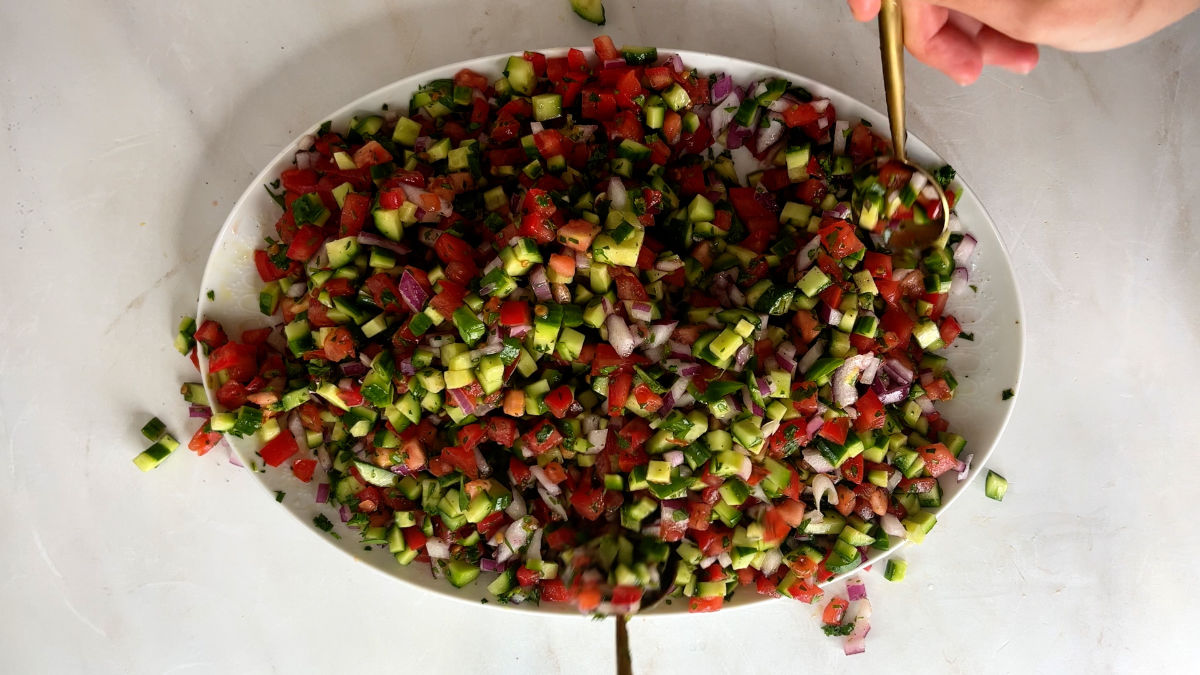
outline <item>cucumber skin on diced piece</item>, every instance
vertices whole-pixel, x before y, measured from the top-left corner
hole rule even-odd
[[[571,7],[576,14],[583,19],[599,26],[605,25],[606,19],[602,0],[570,0]]]

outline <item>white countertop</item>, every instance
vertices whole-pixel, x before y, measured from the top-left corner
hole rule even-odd
[[[447,601],[354,564],[274,505],[250,475],[219,459],[182,452],[148,475],[129,462],[145,444],[137,429],[153,413],[181,435],[191,428],[177,390],[192,369],[169,344],[179,316],[193,313],[202,268],[219,225],[249,180],[295,133],[368,90],[435,65],[490,53],[587,42],[597,33],[556,0],[336,2],[45,2],[0,7],[0,266],[7,271],[0,327],[0,567],[0,671],[15,673],[307,673],[413,669],[429,672],[612,672],[612,622],[540,617]],[[1014,417],[991,464],[1012,482],[1003,505],[971,493],[958,502],[923,546],[909,551],[910,577],[899,585],[868,574],[875,615],[866,655],[845,659],[838,640],[822,637],[810,608],[787,600],[714,615],[633,619],[630,632],[637,672],[725,672],[736,668],[851,669],[978,673],[1184,671],[1193,669],[1200,645],[1185,629],[1200,625],[1200,584],[1190,566],[1200,547],[1191,531],[1200,472],[1200,421],[1193,402],[1200,377],[1200,168],[1200,15],[1142,44],[1107,54],[1073,56],[1049,51],[1028,78],[993,71],[965,90],[915,63],[908,70],[912,130],[949,158],[987,206],[1011,249],[1027,313],[1027,363]],[[806,74],[882,108],[875,27],[854,24],[840,2],[642,0],[635,6],[608,0],[609,32],[618,43],[666,45],[748,58]]]

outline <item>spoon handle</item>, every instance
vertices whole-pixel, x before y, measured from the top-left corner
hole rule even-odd
[[[901,0],[882,0],[878,20],[885,89],[885,95],[891,131],[894,157],[903,162],[907,161],[905,149],[906,134],[905,107],[904,44]]]
[[[616,655],[617,675],[632,675],[631,653],[629,649],[626,617],[622,615],[614,615],[616,627]]]

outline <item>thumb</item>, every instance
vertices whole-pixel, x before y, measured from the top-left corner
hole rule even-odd
[[[880,0],[847,0],[847,3],[856,20],[865,22],[874,19],[880,10]]]

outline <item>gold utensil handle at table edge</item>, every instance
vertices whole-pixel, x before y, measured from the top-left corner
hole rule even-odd
[[[880,48],[884,75],[885,95],[893,143],[893,155],[902,162],[907,162],[905,143],[906,139],[904,57],[903,17],[901,0],[882,0],[878,21],[880,37]]]

